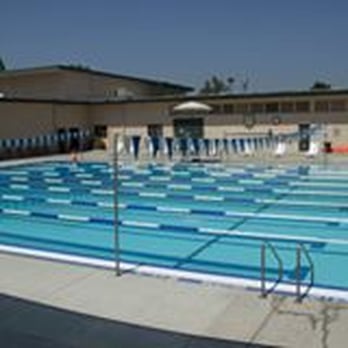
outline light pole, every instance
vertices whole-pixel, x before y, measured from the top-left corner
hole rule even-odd
[[[119,178],[118,157],[118,141],[119,135],[115,132],[113,142],[113,184],[114,216],[114,246],[115,268],[115,272],[116,276],[121,276],[120,259],[120,244],[119,231],[118,224],[119,226],[118,205],[118,182]]]
[[[328,143],[328,127],[326,122],[324,125],[324,142],[323,147],[324,147],[323,151],[324,169],[326,169],[328,164],[328,150],[329,152]]]

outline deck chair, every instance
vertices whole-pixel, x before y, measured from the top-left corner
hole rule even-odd
[[[244,150],[243,155],[246,156],[251,156],[253,154],[253,150],[251,146],[251,142],[247,141],[245,141],[244,146]]]
[[[318,143],[314,142],[310,142],[310,145],[308,150],[305,154],[305,156],[309,158],[313,158],[317,156],[319,152],[319,147]]]
[[[276,146],[274,153],[274,154],[276,157],[280,157],[284,155],[286,151],[286,144],[283,142],[279,142]]]
[[[126,145],[123,137],[119,136],[118,138],[117,136],[117,141],[116,148],[118,153],[121,154],[121,152],[122,152],[126,149]]]

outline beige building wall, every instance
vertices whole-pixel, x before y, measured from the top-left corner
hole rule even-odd
[[[0,115],[2,120],[0,130],[0,138],[4,139],[32,137],[42,134],[46,134],[54,132],[61,128],[78,127],[82,129],[92,128],[90,115],[90,111],[87,105],[71,105],[43,103],[30,103],[0,102]]]
[[[77,101],[86,100],[113,100],[131,98],[131,97],[182,94],[182,90],[173,86],[147,82],[140,79],[123,77],[111,76],[102,73],[64,69],[54,68],[36,69],[18,72],[5,72],[0,75],[0,92],[9,98],[28,98]]]
[[[57,72],[50,73],[37,73],[33,74],[29,73],[25,74],[9,76],[4,75],[0,76],[0,93],[2,93],[8,98],[24,98],[31,99],[29,98],[56,99],[63,99],[65,93],[64,91],[65,87],[63,83],[63,76]]]
[[[146,96],[155,95],[155,88],[147,84],[139,82],[135,80],[131,80],[113,77],[83,73],[72,71],[62,71],[62,79],[64,86],[64,98],[70,100],[115,100],[124,98],[128,98],[140,96]],[[161,91],[157,91],[158,94],[163,93],[163,88]]]
[[[296,132],[300,124],[329,124],[328,129],[328,140],[335,144],[341,144],[348,143],[348,137],[345,129],[348,127],[348,111],[342,112],[337,112],[319,113],[314,111],[314,100],[306,98],[306,99],[296,98],[297,101],[310,101],[310,107],[309,112],[298,112],[288,113],[279,111],[267,113],[250,113],[255,123],[252,127],[246,126],[246,117],[250,117],[249,113],[243,114],[214,113],[207,115],[174,115],[169,112],[176,103],[170,102],[153,102],[113,104],[94,107],[93,116],[93,123],[99,124],[109,125],[113,130],[123,134],[135,134],[146,135],[147,131],[147,126],[151,124],[158,124],[163,125],[164,136],[173,136],[173,120],[176,118],[204,118],[204,136],[210,138],[221,138],[227,136],[231,137],[244,135],[246,136],[258,133],[266,134],[271,130],[274,134]],[[228,103],[237,103],[241,101],[234,99],[224,99],[218,103],[214,101],[207,100],[206,102],[211,105],[222,105]],[[274,118],[280,118],[280,124],[274,124]],[[265,102],[262,98],[250,102]],[[280,102],[278,98],[268,102]],[[292,101],[289,98],[280,101]]]
[[[210,138],[216,138],[244,136],[255,134],[267,134],[271,129],[273,134],[294,132],[298,130],[298,124],[325,124],[327,129],[327,140],[332,142],[333,146],[348,145],[348,111],[338,111],[330,110],[326,112],[321,112],[317,110],[316,102],[330,97],[308,97],[302,98],[297,97],[289,98],[235,98],[213,98],[204,100],[207,104],[220,108],[220,112],[215,112],[208,115],[176,115],[171,113],[173,106],[177,104],[174,99],[166,101],[136,101],[118,103],[116,102],[88,104],[77,104],[42,102],[12,102],[0,101],[0,115],[3,119],[0,134],[0,138],[29,137],[44,133],[49,133],[61,128],[75,127],[92,129],[96,125],[103,125],[107,127],[109,136],[114,132],[126,135],[137,134],[143,136],[147,135],[149,125],[163,125],[163,136],[173,136],[173,119],[178,118],[203,117],[204,121],[204,136]],[[273,103],[294,102],[297,101],[310,101],[310,107],[308,112],[261,112],[229,113],[223,111],[223,106],[227,104],[239,105],[246,102],[249,106],[253,103]],[[246,117],[252,117],[255,123],[252,127],[246,126]],[[280,124],[274,124],[274,117],[280,117]],[[332,97],[331,100],[342,100],[342,97]],[[77,83],[72,89],[79,88]]]
[[[81,73],[73,71],[63,71],[52,73],[42,73],[28,74],[17,76],[0,77],[0,92],[4,93],[6,97],[15,98],[33,98],[71,100],[117,99],[118,95],[123,93],[135,96],[148,95],[151,93],[151,88],[143,84],[132,81],[100,76],[96,76],[85,73]]]

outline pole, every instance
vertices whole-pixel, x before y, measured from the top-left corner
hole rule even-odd
[[[118,171],[119,171],[118,164],[118,141],[119,135],[115,132],[113,142],[113,187],[114,195],[113,193],[114,207],[114,245],[115,267],[115,272],[116,276],[121,276],[120,261],[120,248],[119,231],[118,227],[119,223],[118,208],[118,182],[119,178]]]
[[[324,147],[323,151],[324,159],[324,168],[326,171],[328,164],[328,150],[327,146],[328,142],[328,130],[327,123],[325,123],[324,128]]]
[[[302,298],[301,297],[301,248],[299,244],[296,249],[296,300],[297,302],[301,302]]]
[[[262,244],[261,249],[261,271],[261,297],[265,298],[267,295],[266,290],[266,286],[265,282],[266,282],[265,276],[266,268],[266,248],[265,244]]]

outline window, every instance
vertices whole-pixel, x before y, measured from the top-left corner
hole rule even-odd
[[[245,103],[239,103],[235,105],[235,112],[238,114],[242,114],[247,113],[249,108],[248,107],[249,105]]]
[[[267,103],[266,106],[266,112],[269,113],[278,112],[279,110],[279,104],[275,102],[271,102],[273,103]]]
[[[95,125],[94,128],[94,134],[96,137],[100,137],[103,138],[107,137],[107,126],[105,125]]]
[[[245,127],[249,129],[253,127],[254,126],[256,122],[255,115],[251,114],[245,114],[244,117],[244,123]]]
[[[224,104],[223,107],[223,113],[228,114],[233,114],[234,112],[234,104]]]
[[[149,124],[147,127],[147,132],[148,136],[153,137],[162,137],[163,135],[163,126],[160,124]]]
[[[217,114],[221,113],[222,107],[222,105],[216,104],[212,104],[210,105],[212,108],[212,113]]]
[[[116,98],[129,98],[133,97],[133,94],[130,90],[125,87],[120,87],[113,91],[113,95]]]
[[[320,100],[315,102],[314,107],[315,112],[328,112],[329,110],[329,105],[328,101],[322,100]]]
[[[300,101],[295,103],[295,111],[298,112],[310,112],[310,103],[307,101],[302,101],[300,102]]]
[[[341,112],[346,111],[346,101],[344,100],[333,100],[335,101],[330,101],[329,106],[330,111],[337,112]]]
[[[253,113],[263,113],[264,111],[264,104],[260,103],[252,103],[250,106],[250,112]]]
[[[280,111],[284,113],[290,113],[294,112],[294,106],[293,102],[282,102],[280,105]]]

